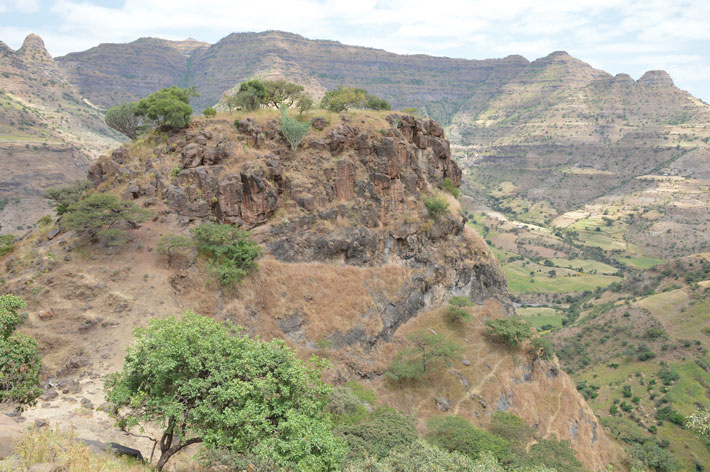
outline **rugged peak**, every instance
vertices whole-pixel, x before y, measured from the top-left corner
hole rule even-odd
[[[631,76],[627,74],[623,73],[619,73],[613,77],[612,81],[614,84],[623,85],[633,85],[635,82]]]
[[[573,60],[574,58],[565,51],[555,51],[546,56],[546,57],[550,59],[565,60]]]
[[[674,86],[673,80],[667,72],[662,70],[654,70],[650,71],[647,71],[636,83],[643,86],[652,87],[661,87],[668,88]]]
[[[43,41],[40,36],[32,33],[27,36],[23,42],[22,47],[18,51],[18,53],[26,56],[31,53],[33,59],[47,59],[52,60],[51,56],[46,49]]]
[[[0,41],[0,53],[9,53],[14,52],[11,48],[4,43],[5,42]]]

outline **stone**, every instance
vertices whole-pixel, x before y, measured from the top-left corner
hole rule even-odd
[[[199,144],[194,142],[189,144],[182,149],[181,156],[181,167],[185,169],[197,167],[201,165],[204,151],[203,147]]]
[[[311,124],[314,129],[321,131],[325,128],[328,124],[327,120],[323,117],[318,116],[320,117],[315,117],[311,120]]]
[[[39,398],[44,401],[51,400],[52,400],[58,397],[58,392],[53,388],[48,388]]]
[[[3,414],[0,414],[0,460],[4,459],[14,453],[14,449],[17,442],[24,433],[23,428],[9,417]]]
[[[94,406],[92,402],[88,399],[84,397],[80,399],[80,402],[81,406],[88,409],[94,409]]]
[[[468,360],[462,357],[461,362],[464,366],[470,366],[471,364],[472,363]]]
[[[47,237],[48,240],[52,240],[57,236],[60,234],[60,229],[55,227],[56,228],[51,229],[48,234]]]
[[[35,428],[40,429],[48,426],[48,421],[45,419],[36,419],[34,423]]]
[[[434,400],[436,406],[439,411],[444,412],[448,411],[449,410],[451,406],[449,400],[444,397],[437,397]]]
[[[50,307],[49,309],[42,311],[38,313],[38,317],[39,319],[44,321],[49,320],[53,318],[55,313],[54,312],[53,308]]]

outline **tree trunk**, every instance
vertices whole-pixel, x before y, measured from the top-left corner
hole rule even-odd
[[[180,442],[163,450],[161,446],[161,456],[156,466],[157,470],[162,470],[162,469],[170,458],[171,457],[178,452],[183,448],[193,444],[202,442],[202,438],[192,438],[184,442]]]

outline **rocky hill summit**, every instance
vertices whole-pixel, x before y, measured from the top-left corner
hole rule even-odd
[[[2,290],[24,296],[31,310],[23,330],[38,338],[42,351],[45,394],[40,405],[27,412],[27,418],[73,425],[81,436],[128,444],[149,453],[151,443],[112,430],[105,414],[93,408],[102,403],[102,376],[121,367],[132,328],[146,324],[148,318],[174,315],[185,309],[235,322],[262,339],[283,338],[304,357],[315,353],[333,362],[327,379],[336,384],[355,379],[377,391],[378,404],[392,406],[414,416],[421,431],[430,417],[456,413],[485,428],[497,410],[518,414],[545,439],[569,440],[586,469],[599,469],[622,460],[623,453],[605,434],[589,406],[554,360],[541,360],[526,346],[514,347],[499,343],[486,334],[485,321],[510,315],[513,310],[501,269],[481,238],[464,221],[455,198],[439,188],[460,185],[461,174],[439,123],[406,115],[369,112],[327,115],[313,119],[314,128],[294,152],[278,131],[276,113],[260,112],[252,116],[240,116],[235,126],[228,115],[194,121],[188,129],[172,134],[155,133],[125,145],[95,162],[87,173],[96,190],[111,192],[152,210],[155,218],[129,231],[129,240],[119,249],[88,245],[74,234],[46,228],[29,237],[4,263],[6,278]],[[193,251],[171,261],[154,249],[161,234],[186,234],[193,226],[208,220],[247,227],[264,252],[258,269],[235,288],[222,288],[209,277],[204,260]],[[406,334],[422,329],[444,334],[464,346],[463,356],[425,382],[406,386],[393,385],[383,375],[396,353],[407,346]],[[446,302],[456,294],[475,300],[474,321],[457,330],[445,321]],[[448,204],[448,212],[432,216],[424,203],[433,198]],[[77,416],[75,403],[80,398],[90,413]]]

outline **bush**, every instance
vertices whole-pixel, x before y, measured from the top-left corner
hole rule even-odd
[[[452,180],[448,178],[444,178],[441,185],[441,189],[449,193],[455,197],[455,198],[459,198],[460,192],[459,188],[456,187]]]
[[[295,151],[302,140],[311,128],[311,124],[307,122],[301,122],[287,116],[287,110],[285,107],[281,109],[281,120],[280,129],[282,134],[290,144],[293,151]]]
[[[453,341],[448,341],[443,334],[436,334],[426,330],[421,330],[407,335],[412,347],[399,352],[389,366],[386,375],[391,381],[414,380],[423,377],[429,369],[437,366],[441,363],[460,356],[463,351],[462,347]]]
[[[298,99],[296,103],[296,107],[299,111],[299,116],[303,116],[303,113],[313,108],[314,102],[312,98],[308,95],[302,94]]]
[[[14,250],[14,246],[15,236],[10,234],[6,235],[0,235],[0,256],[2,256],[10,253]]]
[[[208,107],[204,109],[203,114],[206,118],[212,118],[216,116],[217,112],[215,108],[211,107]]]
[[[140,100],[135,107],[135,113],[152,121],[159,127],[169,130],[176,130],[187,127],[190,122],[193,109],[189,104],[191,97],[195,96],[199,96],[194,87],[183,89],[173,86],[153,93],[147,97]]]
[[[0,295],[0,354],[0,403],[9,401],[18,403],[22,406],[33,404],[42,392],[39,383],[39,374],[41,366],[41,361],[37,344],[32,337],[15,332],[15,329],[23,322],[18,311],[26,306],[23,299],[10,295]]]
[[[178,251],[192,248],[194,246],[190,237],[178,234],[167,234],[162,236],[158,239],[156,248],[159,253],[168,255],[168,266],[171,266],[173,251],[177,250]]]
[[[282,340],[276,339],[267,343],[255,340],[242,333],[241,328],[219,322],[187,311],[181,319],[151,320],[146,328],[136,328],[135,342],[128,348],[123,371],[109,376],[106,382],[107,399],[119,412],[124,407],[125,416],[119,416],[117,424],[123,429],[147,423],[162,425],[163,434],[159,442],[160,456],[157,466],[159,471],[173,455],[190,444],[203,443],[212,449],[228,449],[237,454],[253,454],[273,460],[278,466],[295,470],[332,471],[338,467],[345,453],[343,442],[334,437],[325,408],[330,387],[322,382],[321,375],[325,365],[305,365]]]
[[[338,434],[344,438],[350,449],[351,458],[371,456],[382,460],[394,448],[400,446],[406,448],[417,440],[417,433],[414,419],[403,415],[394,409],[383,407],[374,411],[368,420],[355,425],[343,427],[338,430]]]
[[[378,461],[373,458],[364,459],[349,465],[345,468],[345,472],[413,472],[417,471],[448,472],[504,472],[492,455],[486,453],[476,462],[461,453],[449,452],[430,444],[423,440],[418,440],[407,447],[396,447],[382,460]]]
[[[108,109],[105,114],[105,123],[113,129],[123,134],[132,140],[136,139],[138,135],[143,129],[143,116],[136,113],[137,103],[131,102],[118,105]]]
[[[94,193],[69,206],[64,214],[63,223],[65,229],[87,234],[94,238],[104,229],[112,232],[103,234],[113,240],[123,234],[121,230],[110,228],[114,225],[124,223],[134,225],[139,222],[144,221],[152,215],[150,211],[138,207],[132,202],[121,202],[116,195],[106,193]]]
[[[529,441],[535,437],[535,430],[516,415],[501,411],[499,411],[493,414],[491,424],[489,429],[492,434],[505,439],[509,442],[513,451],[518,454],[524,454]]]
[[[548,360],[553,359],[555,354],[555,350],[550,340],[546,338],[540,337],[535,337],[531,342],[531,346],[534,352],[536,357],[541,359]]]
[[[533,465],[543,465],[558,471],[573,472],[583,472],[583,468],[574,451],[569,440],[560,441],[544,439],[540,439],[537,444],[532,445],[526,459],[527,462]]]
[[[473,426],[467,419],[457,416],[444,416],[430,419],[427,424],[429,431],[426,435],[426,440],[434,445],[450,452],[457,452],[468,456],[475,460],[485,451],[491,452],[498,459],[506,456],[510,451],[510,442]]]
[[[374,110],[391,110],[390,104],[385,100],[376,96],[371,94],[367,94],[365,100],[366,108]]]
[[[257,79],[253,79],[242,83],[239,86],[238,92],[233,96],[232,101],[233,106],[241,108],[250,111],[254,111],[258,109],[265,103],[267,96],[266,88],[263,82]]]
[[[670,406],[666,406],[657,410],[656,415],[656,419],[663,421],[668,421],[677,425],[682,426],[684,425],[686,420],[685,417],[675,410]]]
[[[473,315],[465,309],[473,305],[468,297],[458,296],[454,296],[449,302],[446,313],[447,321],[452,324],[459,324],[473,320]]]
[[[441,217],[448,213],[449,204],[442,199],[435,196],[432,196],[425,198],[424,203],[427,210],[428,216],[432,219],[436,221]]]
[[[676,372],[666,367],[664,367],[659,371],[657,375],[662,381],[664,385],[669,386],[679,379],[680,377]]]
[[[647,441],[642,444],[638,444],[633,447],[630,454],[633,464],[643,469],[650,469],[657,472],[671,472],[680,470],[680,466],[672,454],[658,446],[655,442]]]
[[[249,272],[257,267],[256,260],[261,254],[261,248],[250,237],[249,233],[241,230],[232,225],[222,225],[214,223],[204,223],[192,229],[191,231],[196,241],[198,249],[208,258],[208,266],[222,284],[226,286],[232,285],[242,280]]]
[[[523,320],[513,318],[515,319],[501,319],[489,320],[485,323],[488,329],[486,334],[494,337],[503,342],[512,346],[516,346],[521,342],[532,337],[532,333],[528,324]]]
[[[363,108],[375,110],[391,110],[390,105],[383,99],[377,97],[360,88],[344,87],[338,87],[327,92],[321,102],[321,107],[337,113],[345,111],[350,108]]]
[[[43,194],[43,197],[47,199],[53,200],[56,204],[55,210],[58,216],[64,214],[72,204],[77,203],[83,197],[85,192],[89,189],[90,185],[89,181],[84,179],[75,181],[69,185],[47,189]]]

